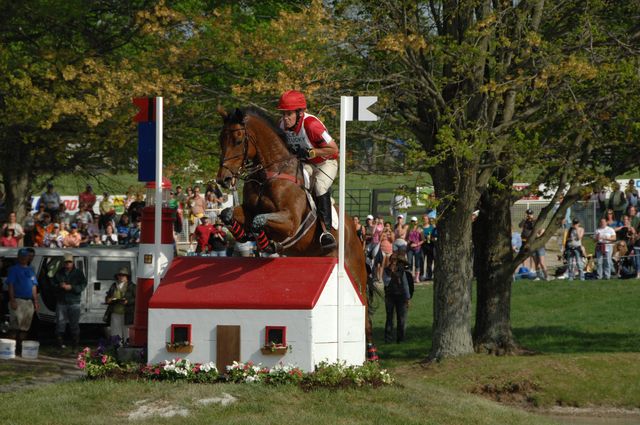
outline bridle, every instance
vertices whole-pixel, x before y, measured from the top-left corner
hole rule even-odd
[[[248,157],[249,151],[249,143],[252,144],[256,152],[259,152],[258,146],[255,137],[251,136],[248,131],[245,118],[242,122],[240,129],[233,129],[223,128],[222,133],[226,133],[242,131],[243,135],[242,139],[236,139],[231,142],[235,147],[242,143],[243,146],[241,155],[240,153],[229,156],[224,156],[221,160],[220,167],[228,170],[233,179],[247,180],[248,177],[255,174],[260,171],[265,170],[276,164],[288,161],[296,157],[291,154],[285,158],[274,161],[268,164],[256,163]],[[234,171],[230,167],[226,165],[227,161],[238,158],[242,156],[242,162],[238,169]],[[266,173],[278,175],[279,171],[275,173],[268,172]]]

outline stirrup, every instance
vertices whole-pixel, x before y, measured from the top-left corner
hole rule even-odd
[[[322,248],[327,249],[332,249],[336,247],[336,240],[334,236],[330,232],[326,231],[320,235],[319,241]]]

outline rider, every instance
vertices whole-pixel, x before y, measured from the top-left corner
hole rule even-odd
[[[336,246],[336,240],[330,232],[331,226],[331,186],[338,171],[338,147],[322,122],[316,117],[305,112],[307,105],[303,93],[295,90],[288,90],[280,97],[277,109],[282,112],[280,127],[285,131],[289,147],[302,161],[305,169],[309,175],[311,183],[311,190],[315,197],[323,233],[320,238],[320,242],[323,248],[331,249]]]

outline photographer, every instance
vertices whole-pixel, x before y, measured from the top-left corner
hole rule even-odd
[[[227,235],[222,226],[222,224],[218,221],[215,226],[209,237],[208,243],[210,248],[210,256],[225,257],[227,256],[226,252],[228,244],[226,239]]]
[[[399,343],[404,340],[407,313],[411,294],[406,269],[407,263],[405,257],[394,252],[390,257],[388,267],[384,267],[383,278],[385,297],[386,316],[385,333],[385,342],[392,343],[394,309],[397,317],[397,328],[396,341]]]

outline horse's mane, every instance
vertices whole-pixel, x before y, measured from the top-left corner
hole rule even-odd
[[[250,106],[243,109],[236,109],[234,113],[229,114],[225,120],[225,124],[243,124],[244,120],[247,115],[250,115],[259,119],[265,123],[272,131],[278,135],[282,142],[286,144],[286,136],[284,131],[277,125],[275,123],[272,117],[263,110],[255,107]]]

